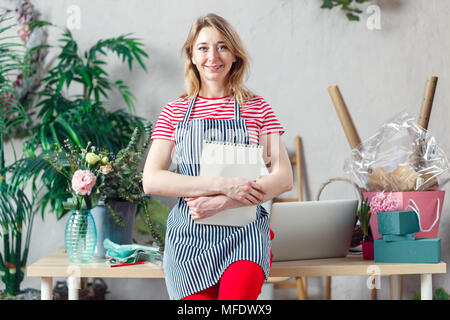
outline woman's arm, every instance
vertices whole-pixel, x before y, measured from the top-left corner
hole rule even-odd
[[[193,177],[172,172],[168,170],[172,161],[172,153],[174,149],[174,142],[162,139],[154,139],[148,153],[143,172],[143,189],[146,194],[150,194],[170,196],[200,196],[216,194],[221,194],[223,191],[221,179],[214,179],[210,177]]]
[[[145,193],[158,195],[184,197],[197,197],[222,194],[248,205],[253,204],[260,200],[265,192],[262,187],[255,182],[247,179],[239,178],[208,177],[196,176],[190,176],[167,171],[172,161],[172,153],[174,149],[174,142],[162,139],[154,139],[148,153],[143,173],[143,188]]]
[[[267,192],[262,202],[264,202],[274,198],[285,192],[287,192],[293,189],[293,175],[292,168],[287,151],[283,143],[279,133],[274,133],[260,136],[260,143],[263,147],[264,150],[263,157],[266,164],[269,168],[269,174],[256,180],[256,182],[262,186]]]

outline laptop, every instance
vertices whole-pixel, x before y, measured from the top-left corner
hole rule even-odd
[[[273,261],[283,261],[328,258],[345,257],[348,253],[351,242],[353,227],[355,222],[358,200],[323,200],[319,201],[283,202],[276,202],[272,204],[270,216],[270,226],[274,234],[274,238],[272,242]]]

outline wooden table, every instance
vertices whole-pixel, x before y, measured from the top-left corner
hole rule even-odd
[[[410,274],[421,274],[421,300],[432,300],[432,274],[446,274],[446,263],[442,262],[434,264],[388,263],[378,263],[368,260],[363,260],[361,255],[349,255],[344,258],[320,259],[295,261],[273,262],[270,272],[270,277],[288,277],[341,276],[368,276],[367,285],[373,284],[372,279],[385,275],[391,276],[391,298],[400,299],[400,276]],[[41,300],[48,300],[52,299],[53,277],[68,277],[68,300],[77,300],[81,278],[97,277],[104,278],[164,278],[164,273],[161,267],[149,262],[144,264],[131,266],[111,268],[104,259],[94,258],[91,263],[83,264],[70,263],[63,246],[54,252],[27,267],[27,277],[41,277]]]

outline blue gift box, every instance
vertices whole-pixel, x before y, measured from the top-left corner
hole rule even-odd
[[[441,239],[437,238],[428,238],[424,239],[419,239],[412,241],[390,241],[390,242],[379,239],[374,241],[374,261],[377,262],[402,263],[439,263],[441,259]]]
[[[382,235],[382,240],[387,241],[385,242],[402,241],[414,241],[415,239],[415,234],[413,233],[408,233],[410,234],[398,235]]]
[[[377,212],[378,232],[383,235],[403,235],[418,232],[420,231],[419,222],[416,213],[413,211],[395,211],[391,212]]]

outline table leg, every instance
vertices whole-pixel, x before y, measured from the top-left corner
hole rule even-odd
[[[326,280],[325,287],[326,285],[325,298],[327,300],[331,300],[331,276],[326,276]]]
[[[376,287],[375,287],[371,289],[371,300],[377,300],[377,291]]]
[[[307,300],[307,296],[306,291],[305,282],[303,279],[303,277],[296,277],[296,284],[297,290],[298,300]]]
[[[42,277],[41,280],[41,300],[52,300],[53,296],[52,288],[53,284],[53,278],[51,277]]]
[[[78,300],[79,298],[79,291],[78,291],[80,287],[80,278],[78,277],[68,277],[68,299],[71,300]]]
[[[390,288],[391,300],[401,300],[402,298],[402,276],[400,275],[391,275],[390,278]]]
[[[432,300],[432,274],[422,274],[420,275],[421,279],[421,300]]]

